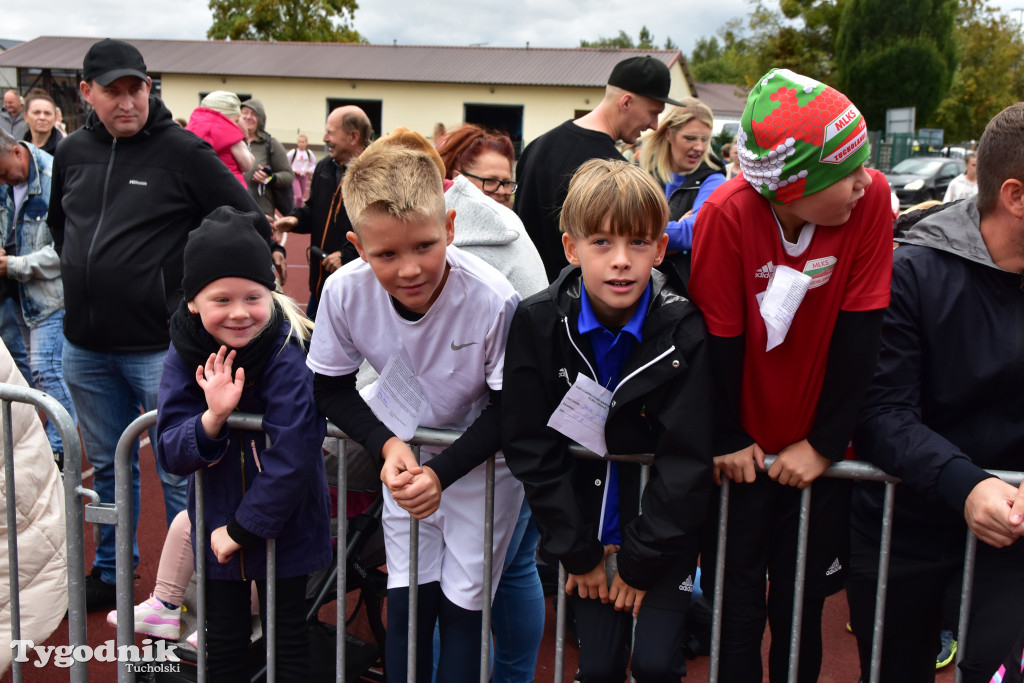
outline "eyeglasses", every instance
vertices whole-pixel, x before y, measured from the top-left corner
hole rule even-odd
[[[496,193],[500,188],[504,188],[508,194],[514,194],[518,188],[518,183],[511,181],[500,180],[496,178],[485,178],[461,170],[458,172],[465,176],[476,179],[482,183],[482,188],[485,193]]]

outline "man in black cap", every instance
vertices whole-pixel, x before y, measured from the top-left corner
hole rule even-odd
[[[184,248],[188,234],[214,209],[225,204],[243,211],[258,211],[253,199],[204,141],[179,127],[159,98],[150,95],[151,82],[142,55],[132,44],[107,38],[92,45],[84,59],[81,95],[93,109],[82,129],[59,146],[54,162],[48,221],[60,259],[65,291],[63,372],[78,414],[85,453],[95,468],[94,487],[103,502],[114,502],[113,456],[120,435],[141,410],[155,409],[163,361],[169,345],[168,321],[181,298]],[[102,525],[93,568],[87,580],[87,608],[91,611],[115,606],[114,528]],[[158,470],[163,483],[168,524],[186,505],[186,479]],[[136,526],[140,503],[138,447],[133,452],[133,497]],[[264,218],[258,225],[268,241],[271,228]]]
[[[616,146],[618,139],[628,144],[634,144],[644,130],[658,127],[658,118],[666,104],[682,105],[669,97],[671,78],[668,67],[661,61],[650,56],[628,58],[616,64],[609,78],[604,97],[595,109],[578,119],[567,121],[537,138],[526,147],[517,163],[517,179],[519,187],[515,197],[514,209],[524,224],[544,263],[548,280],[552,282],[567,263],[559,231],[559,215],[568,190],[569,180],[582,163],[592,158],[623,159]]]

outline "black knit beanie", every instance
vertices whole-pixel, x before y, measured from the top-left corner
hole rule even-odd
[[[205,217],[199,227],[190,232],[184,251],[184,275],[182,284],[185,301],[190,301],[208,284],[217,279],[227,277],[238,277],[251,280],[273,290],[276,285],[271,252],[266,240],[256,231],[256,224],[261,218],[258,212],[242,212],[230,206],[221,206]]]

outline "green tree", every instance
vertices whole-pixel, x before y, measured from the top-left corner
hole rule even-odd
[[[363,42],[363,38],[350,24],[358,6],[356,0],[210,0],[209,5],[214,21],[207,33],[209,38],[314,42]]]
[[[918,123],[923,124],[928,121],[949,89],[956,64],[954,29],[958,0],[846,0],[836,41],[836,61],[839,88],[858,106],[872,129],[883,129],[886,109],[916,106]]]
[[[780,0],[777,8],[764,0],[748,0],[751,10],[746,19],[733,18],[717,31],[720,40],[713,38],[700,38],[688,63],[697,81],[728,82],[748,87],[772,67],[788,68],[797,72],[829,83],[834,82],[834,44],[841,11],[846,0]]]
[[[933,118],[934,125],[944,129],[946,141],[978,140],[988,121],[1005,107],[1018,101],[1024,89],[1024,43],[1021,38],[1021,24],[1002,14],[984,0],[961,0],[957,18],[956,42],[959,58],[959,64],[948,93],[940,103]]]
[[[645,24],[639,32],[638,40],[635,42],[624,30],[620,30],[616,37],[600,37],[596,40],[590,41],[581,38],[580,47],[626,49],[657,49],[654,36]],[[665,49],[679,49],[669,36],[666,40]]]

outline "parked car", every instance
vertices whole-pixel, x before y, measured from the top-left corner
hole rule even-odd
[[[901,210],[930,199],[942,199],[949,184],[958,175],[965,172],[965,165],[962,159],[930,156],[907,157],[885,174],[891,188],[898,197]]]

